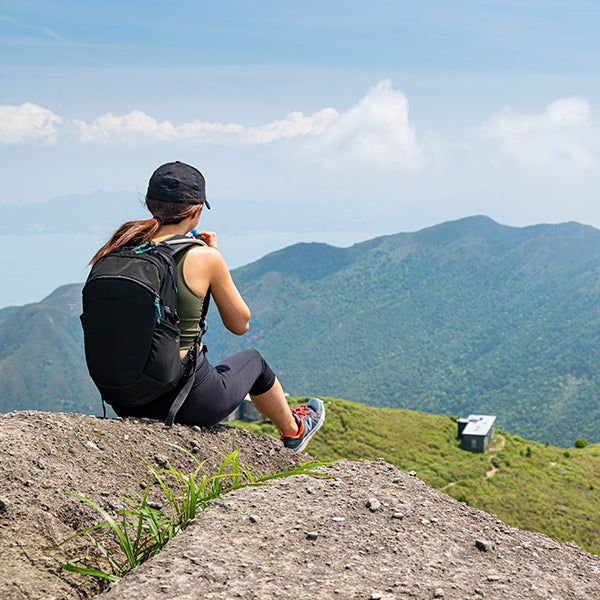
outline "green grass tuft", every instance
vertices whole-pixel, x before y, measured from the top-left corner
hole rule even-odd
[[[68,493],[91,506],[102,518],[101,522],[79,531],[65,540],[60,545],[85,535],[91,542],[105,566],[88,566],[80,557],[70,560],[61,565],[64,570],[91,576],[111,582],[117,581],[130,571],[158,553],[170,539],[185,529],[195,517],[197,512],[203,510],[213,501],[229,491],[252,485],[262,485],[273,479],[301,475],[328,476],[315,468],[329,463],[325,462],[307,462],[293,469],[264,474],[239,461],[239,450],[233,448],[231,453],[223,459],[216,473],[210,474],[205,472],[202,464],[188,451],[173,444],[168,444],[191,456],[197,465],[192,473],[182,473],[167,460],[165,468],[157,469],[144,460],[149,472],[148,482],[143,493],[131,489],[120,498],[127,507],[119,511],[117,519],[94,501],[80,494]],[[91,533],[102,529],[111,531],[118,550],[117,554],[111,552]],[[166,502],[167,508],[164,512],[149,500],[150,489],[157,484]]]

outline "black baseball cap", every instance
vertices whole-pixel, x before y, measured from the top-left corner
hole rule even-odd
[[[162,164],[153,173],[149,181],[147,193],[147,197],[154,200],[174,203],[193,204],[205,204],[209,210],[211,206],[206,199],[205,186],[205,179],[198,169],[179,161]]]

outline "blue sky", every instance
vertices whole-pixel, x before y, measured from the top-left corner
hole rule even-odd
[[[325,203],[337,204],[345,214],[356,214],[356,229],[368,221],[368,236],[416,229],[468,215],[485,214],[509,226],[574,220],[600,227],[600,74],[600,3],[595,0],[549,1],[422,0],[217,1],[187,0],[24,0],[0,3],[0,157],[3,171],[0,204],[41,202],[66,194],[122,189],[143,194],[150,173],[158,164],[179,158],[202,169],[213,206],[227,206],[227,199],[279,202],[301,215],[315,212]]]

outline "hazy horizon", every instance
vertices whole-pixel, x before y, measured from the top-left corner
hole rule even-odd
[[[10,213],[13,205],[34,207],[66,195],[86,195],[102,190],[143,197],[152,171],[162,163],[179,159],[199,167],[207,179],[207,196],[216,206],[206,226],[224,234],[242,232],[244,221],[232,211],[216,210],[220,200],[231,199],[243,213],[243,203],[261,203],[287,223],[293,221],[290,238],[312,232],[349,233],[363,239],[392,232],[411,231],[472,215],[486,215],[500,223],[515,226],[574,221],[600,228],[600,3],[593,0],[470,1],[340,0],[197,2],[193,0],[105,0],[100,13],[93,3],[65,0],[52,3],[30,0],[0,7],[0,156],[2,167],[1,215]],[[47,251],[29,256],[28,250],[14,255],[21,273],[64,269]],[[272,248],[281,229],[265,227],[254,213],[245,212],[257,234],[256,248]],[[26,214],[14,232],[28,233],[30,217]]]
[[[0,226],[0,270],[9,283],[0,289],[0,308],[22,305],[41,301],[61,285],[84,282],[87,275],[89,259],[106,240],[112,231],[125,220],[132,218],[146,218],[147,214],[136,195],[123,192],[97,192],[89,195],[70,195],[35,205],[36,209],[31,211],[29,206],[15,206],[12,214],[4,214],[4,219]],[[305,217],[304,225],[298,226],[296,215],[272,210],[271,204],[213,199],[213,210],[203,213],[200,228],[217,231],[220,250],[231,269],[256,261],[270,253],[301,242],[317,242],[339,247],[345,247],[384,235],[413,232],[438,225],[444,221],[431,222],[417,228],[403,227],[400,216],[387,219],[387,228],[376,217],[355,219],[352,214],[335,222],[336,228],[327,226],[333,224],[316,216]],[[20,224],[25,218],[29,219],[28,230],[18,234]],[[94,214],[94,219],[79,218],[78,209]],[[254,220],[262,222],[263,228],[259,231]],[[232,209],[233,217],[227,213],[227,208]],[[497,221],[500,225],[515,226],[510,224]],[[65,231],[65,221],[70,227]],[[477,215],[465,215],[461,218]]]

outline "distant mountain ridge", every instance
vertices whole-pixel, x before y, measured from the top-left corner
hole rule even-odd
[[[378,406],[388,406],[448,415],[495,414],[502,429],[535,440],[569,447],[577,437],[600,442],[597,424],[600,418],[600,230],[574,223],[516,228],[499,225],[487,217],[475,216],[413,232],[384,236],[346,248],[336,248],[323,244],[296,244],[232,272],[253,313],[250,333],[239,339],[223,331],[213,307],[207,339],[211,361],[249,345],[259,349],[278,373],[287,391],[294,395],[321,394]],[[37,311],[46,311],[53,296],[41,303],[0,312],[0,339],[4,348],[0,362],[1,411],[17,408],[66,410],[56,398],[88,401],[95,393],[78,382],[84,371],[77,309],[64,319],[70,345],[60,358],[68,377],[61,379],[64,390],[51,396],[38,388],[35,365],[21,368],[19,361],[32,354],[25,344],[29,337],[19,334]],[[56,358],[54,338],[60,330],[48,326],[48,314],[37,330],[49,355]],[[10,383],[25,368],[35,373],[27,385]],[[55,293],[73,303],[79,291],[76,286]],[[9,324],[16,342],[5,343]],[[44,348],[36,349],[41,361]]]
[[[47,201],[28,204],[3,204],[0,225],[0,235],[13,234],[22,229],[23,223],[27,223],[28,232],[36,234],[96,234],[107,235],[128,220],[150,218],[144,200],[145,190],[137,192],[98,190],[87,194],[74,194],[56,197]],[[285,202],[261,201],[251,201],[244,199],[211,197],[212,208],[206,225],[219,232],[239,235],[253,232],[296,232],[299,226],[297,217]],[[332,201],[317,214],[304,215],[302,227],[314,231],[343,231],[355,225],[353,218],[342,213],[343,205]],[[375,227],[373,220],[368,226]],[[367,222],[362,225],[368,229]]]
[[[92,233],[104,234],[108,231],[115,229],[124,221],[136,218],[144,218],[143,202],[136,200],[135,194],[124,192],[109,192],[100,190],[93,193],[82,195],[69,195],[58,197],[48,201],[31,204],[6,204],[2,206],[3,219],[0,223],[0,234],[10,234],[20,230],[23,223],[28,223],[28,232],[37,234]]]
[[[503,428],[535,440],[570,445],[577,436],[598,440],[600,381],[599,375],[600,317],[600,230],[574,223],[517,228],[502,226],[485,217],[470,217],[414,232],[381,237],[341,250],[314,244],[298,244],[235,271],[235,279],[253,311],[253,324],[248,341],[219,335],[208,343],[218,356],[252,343],[270,359],[291,394],[321,393],[379,406],[390,406],[443,414],[496,413]]]

